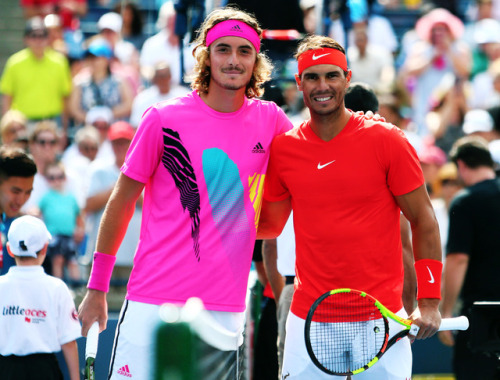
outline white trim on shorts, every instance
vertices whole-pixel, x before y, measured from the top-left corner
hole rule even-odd
[[[154,335],[158,324],[163,323],[159,315],[160,305],[155,305],[125,300],[121,310],[116,329],[108,377],[109,380],[141,379],[142,380],[152,379],[154,368],[153,364],[155,353],[154,343],[155,337]],[[208,311],[209,314],[223,327],[233,332],[243,332],[245,321],[245,312],[234,312]],[[243,342],[243,336],[240,341]]]

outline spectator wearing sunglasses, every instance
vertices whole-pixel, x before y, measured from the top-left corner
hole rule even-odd
[[[57,161],[62,151],[60,135],[55,122],[47,120],[36,123],[29,139],[29,150],[32,155],[37,167],[38,172],[35,176],[33,191],[29,199],[21,211],[38,216],[38,206],[41,198],[49,189],[49,182],[46,176],[46,170],[48,165]],[[83,203],[84,195],[80,193],[83,189],[78,188],[78,182],[73,174],[67,173],[68,177],[65,185],[68,190],[74,193],[79,201]]]
[[[49,48],[48,31],[44,24],[43,19],[38,17],[27,20],[24,36],[24,41],[26,48],[12,55],[7,62],[0,81],[0,91],[3,95],[2,114],[12,108],[20,111],[32,122],[48,119],[60,121],[64,111],[65,99],[70,95],[72,87],[69,66],[66,58],[61,54]]]

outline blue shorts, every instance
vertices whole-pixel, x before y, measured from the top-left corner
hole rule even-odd
[[[47,252],[49,257],[52,257],[58,255],[62,255],[67,261],[76,260],[76,245],[72,236],[60,235],[55,235],[51,240],[49,244]]]

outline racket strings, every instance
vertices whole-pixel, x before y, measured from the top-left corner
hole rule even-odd
[[[337,293],[327,297],[320,303],[315,311],[313,321],[310,328],[310,339],[312,348],[317,359],[325,368],[334,373],[341,374],[347,374],[365,366],[377,355],[384,345],[386,338],[386,326],[382,315],[380,311],[371,300],[357,294],[345,293]]]

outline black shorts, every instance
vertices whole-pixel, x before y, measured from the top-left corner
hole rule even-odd
[[[76,245],[74,241],[72,236],[61,235],[53,236],[49,244],[47,253],[50,258],[57,255],[62,255],[68,261],[72,260],[76,258]]]
[[[55,354],[51,353],[49,354],[34,354],[23,356],[17,356],[13,355],[7,356],[0,356],[0,378],[3,380],[31,380],[35,379],[52,380],[65,380],[61,371]]]

